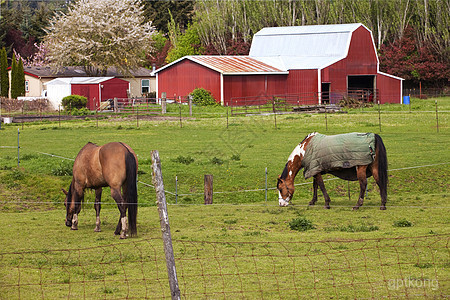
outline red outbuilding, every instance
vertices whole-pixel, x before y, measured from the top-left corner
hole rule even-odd
[[[100,102],[116,97],[119,98],[127,98],[127,92],[129,89],[129,82],[118,78],[110,77],[73,77],[70,83],[71,85],[71,94],[85,96],[88,100],[87,104],[87,108],[91,110],[96,110],[100,106]]]
[[[307,100],[318,104],[325,103],[335,103],[352,93],[358,94],[365,101],[380,101],[380,103],[401,103],[402,95],[402,79],[379,71],[379,62],[371,31],[361,23],[351,24],[300,26],[263,28],[253,38],[249,56],[186,56],[157,70],[157,96],[161,98],[161,93],[165,92],[167,97],[186,96],[196,88],[204,88],[210,91],[214,97],[224,105],[240,105],[254,99],[277,96],[283,96],[303,102]]]

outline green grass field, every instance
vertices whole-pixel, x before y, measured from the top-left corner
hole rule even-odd
[[[0,299],[68,298],[79,299],[170,298],[154,190],[145,184],[151,184],[151,151],[157,149],[160,154],[173,240],[181,293],[184,298],[371,298],[390,297],[448,298],[450,287],[449,228],[450,98],[437,98],[439,116],[436,120],[435,100],[412,100],[412,105],[382,105],[380,116],[377,107],[351,110],[338,114],[298,114],[228,117],[226,108],[194,108],[193,117],[188,117],[186,107],[182,107],[183,118],[180,125],[177,107],[170,108],[167,119],[141,117],[138,126],[132,115],[125,118],[102,118],[95,120],[56,122],[3,125],[0,134],[0,226],[3,230],[2,247],[0,251]],[[319,197],[317,207],[306,207],[312,196],[312,184],[299,174],[292,207],[279,208],[275,185],[290,153],[303,138],[312,131],[334,134],[356,131],[380,133],[387,148],[389,165],[388,211],[379,211],[380,198],[373,179],[369,179],[369,189],[364,206],[358,211],[351,211],[359,191],[358,183],[335,180],[330,175],[325,183],[331,198],[331,210],[323,210],[323,197]],[[121,242],[113,233],[119,214],[106,188],[103,194],[102,232],[95,234],[94,192],[87,192],[78,231],[72,231],[64,225],[65,213],[61,189],[69,187],[72,159],[88,141],[102,144],[112,141],[121,141],[130,145],[139,156],[139,190],[138,237]],[[214,205],[203,206],[203,178],[206,173],[214,176]],[[265,201],[265,167],[268,171],[268,197]],[[17,159],[18,128],[20,133],[20,168]],[[175,198],[175,178],[179,197]]]

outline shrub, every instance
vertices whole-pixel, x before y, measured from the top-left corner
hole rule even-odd
[[[289,222],[289,227],[292,229],[290,230],[305,231],[312,229],[315,229],[315,227],[312,222],[304,217],[299,217],[295,219],[294,219]]]
[[[84,116],[94,114],[90,110],[85,107],[81,107],[83,108],[72,108],[72,110],[70,112],[71,115],[76,116]],[[89,120],[88,118],[87,120]]]
[[[217,106],[218,104],[211,94],[211,92],[202,88],[196,88],[189,94],[193,96],[193,103],[194,103],[201,106]]]
[[[62,104],[64,108],[66,111],[70,111],[75,108],[77,109],[81,109],[86,107],[87,102],[87,98],[83,96],[77,95],[71,95],[64,97],[62,100]]]
[[[51,172],[54,176],[72,176],[73,163],[65,161],[62,161],[59,165],[59,166],[54,167]]]
[[[412,225],[413,224],[409,221],[405,219],[400,219],[402,220],[398,220],[394,221],[394,222],[393,226],[396,227],[411,227]]]

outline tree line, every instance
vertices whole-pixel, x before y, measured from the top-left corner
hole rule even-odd
[[[441,87],[448,85],[450,65],[450,0],[282,0],[262,1],[240,0],[215,1],[209,0],[183,1],[171,1],[133,0],[142,11],[140,25],[152,23],[153,31],[148,41],[149,47],[143,47],[132,55],[139,56],[135,63],[148,68],[161,66],[186,55],[207,54],[230,55],[247,55],[250,47],[253,35],[264,27],[352,23],[362,23],[372,31],[375,45],[379,53],[380,70],[405,78],[409,84],[416,84],[420,81],[425,85]],[[45,58],[52,57],[42,45],[55,30],[48,30],[56,21],[55,16],[63,16],[69,12],[71,8],[88,1],[63,0],[49,1],[23,0],[19,1],[3,0],[0,4],[0,47],[5,47],[10,61],[15,50],[18,56],[29,63],[38,60],[42,63],[51,63]],[[131,64],[129,56],[121,65]],[[117,63],[117,54],[112,61]],[[92,18],[93,23],[99,18]],[[75,21],[72,26],[77,26]]]

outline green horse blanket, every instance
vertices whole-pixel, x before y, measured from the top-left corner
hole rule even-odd
[[[304,167],[304,175],[305,179],[309,178],[323,171],[330,171],[342,168],[351,168],[360,165],[367,165],[373,162],[375,153],[375,137],[374,133],[350,133],[330,136],[320,134],[316,134],[310,141],[307,147],[302,163],[302,167]]]

